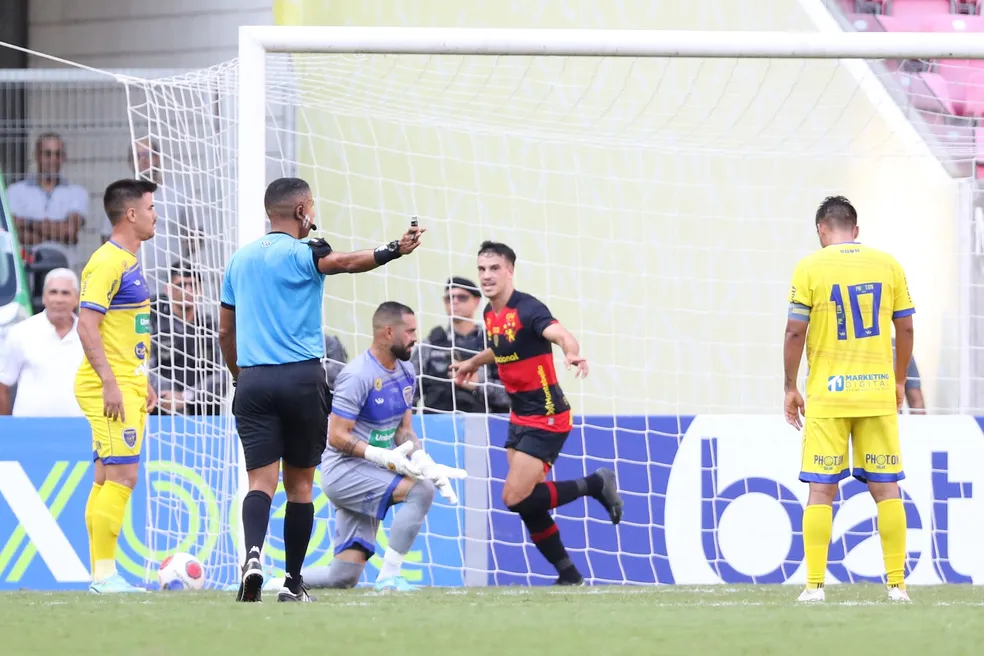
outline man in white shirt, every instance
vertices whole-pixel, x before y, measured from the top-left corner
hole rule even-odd
[[[74,313],[79,301],[79,281],[75,273],[65,267],[50,271],[45,278],[43,296],[44,311],[13,326],[9,332],[0,355],[0,415],[60,417],[83,416],[74,395],[74,378],[83,357],[83,349],[77,333],[77,319]],[[11,388],[17,384],[16,399],[11,407]]]
[[[38,137],[35,148],[37,172],[10,186],[7,190],[8,207],[17,229],[20,243],[29,249],[41,243],[56,244],[63,250],[70,261],[75,259],[75,246],[78,242],[80,230],[88,213],[89,199],[87,191],[79,185],[70,183],[60,174],[65,157],[65,146],[60,136],[54,133],[44,133]]]

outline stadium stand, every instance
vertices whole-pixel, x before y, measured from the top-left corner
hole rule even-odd
[[[955,148],[972,147],[975,160],[975,169],[978,180],[984,180],[984,61],[948,60],[944,61],[897,61],[885,62],[886,69],[897,78],[900,85],[907,93],[912,107],[919,112],[931,131],[943,142]],[[841,4],[849,16],[855,30],[870,32],[971,32],[984,34],[984,0],[847,0]]]

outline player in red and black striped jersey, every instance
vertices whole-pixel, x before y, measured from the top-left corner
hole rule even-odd
[[[481,246],[478,256],[478,269],[482,291],[490,301],[484,312],[486,332],[492,346],[468,360],[451,365],[458,384],[464,384],[484,365],[495,363],[511,402],[509,430],[506,445],[509,468],[503,491],[503,501],[508,509],[519,514],[529,530],[533,543],[558,572],[559,585],[581,585],[585,581],[567,554],[549,510],[586,496],[594,497],[604,506],[614,525],[620,521],[623,503],[618,493],[614,471],[603,467],[585,478],[565,481],[546,481],[546,475],[560,453],[573,424],[571,409],[558,383],[552,352],[554,343],[563,348],[567,368],[576,367],[575,375],[582,378],[588,374],[588,361],[580,355],[578,341],[551,314],[548,308],[533,296],[515,290],[513,280],[516,253],[506,244],[486,241]]]

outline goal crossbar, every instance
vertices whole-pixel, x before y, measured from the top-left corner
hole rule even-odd
[[[532,56],[830,59],[984,59],[984,37],[971,33],[752,32],[547,29],[354,27],[301,26],[242,26],[239,33],[238,128],[238,242],[243,245],[261,236],[263,228],[262,197],[266,185],[265,88],[266,84],[265,59],[267,53],[397,54]]]
[[[910,33],[810,32],[617,30],[562,29],[452,28],[277,26],[245,26],[240,28],[240,44],[261,49],[266,52],[536,56],[724,58],[863,59],[888,58],[927,59],[967,59],[984,58],[984,42],[979,33]]]

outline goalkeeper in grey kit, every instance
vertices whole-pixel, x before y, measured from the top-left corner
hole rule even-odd
[[[377,591],[408,591],[414,589],[400,574],[403,562],[424,521],[436,490],[452,503],[458,503],[450,479],[466,477],[463,470],[436,464],[422,448],[411,423],[416,373],[409,361],[416,338],[416,319],[412,309],[395,301],[382,303],[373,315],[373,341],[369,350],[346,365],[337,377],[329,423],[327,447],[322,457],[321,486],[335,507],[334,559],[328,567],[310,568],[301,572],[304,583],[313,588],[349,588],[357,585],[368,559],[374,554],[378,526],[391,505],[403,503],[390,528],[389,541],[375,585]]]

